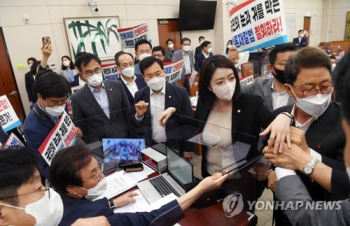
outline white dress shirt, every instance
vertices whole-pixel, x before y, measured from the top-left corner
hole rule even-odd
[[[154,91],[150,89],[150,110],[152,118],[152,138],[156,143],[166,142],[167,140],[165,129],[165,128],[160,126],[158,122],[158,120],[161,114],[165,109],[165,90],[166,86],[164,86],[160,92],[158,94],[153,92]]]
[[[134,97],[135,93],[139,90],[138,89],[137,85],[135,81],[136,81],[136,77],[135,75],[132,77],[133,79],[132,83],[127,82],[123,77],[124,76],[120,76],[122,81],[123,81],[126,86],[130,92],[133,97]]]
[[[210,53],[206,54],[202,51],[203,54],[206,59],[208,58]]]
[[[276,90],[274,86],[274,82],[272,82],[271,89],[273,109],[274,110],[287,105],[288,104],[289,96],[287,92],[285,91],[280,93]]]
[[[109,103],[106,89],[104,83],[102,82],[101,90],[100,91],[94,88],[89,85],[88,86],[96,100],[108,118],[110,118]]]
[[[191,74],[191,63],[190,58],[188,53],[186,54],[183,50],[183,52],[184,68],[182,68],[186,71],[185,72],[186,75]]]

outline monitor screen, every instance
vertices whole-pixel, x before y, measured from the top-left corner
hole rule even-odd
[[[143,139],[135,139],[115,138],[104,138],[102,139],[102,143],[104,158],[104,162],[107,163],[117,163],[115,164],[124,163],[130,163],[139,162],[139,156],[141,152],[141,150],[145,149],[145,140]]]
[[[184,185],[193,182],[193,171],[192,164],[181,157],[174,151],[170,148],[167,147],[167,155],[168,171],[176,180]]]
[[[206,30],[214,28],[215,17],[216,11],[217,1],[202,1],[184,0],[180,0],[179,19],[179,31],[200,30]]]

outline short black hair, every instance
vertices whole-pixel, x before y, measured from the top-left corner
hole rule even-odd
[[[298,33],[305,31],[303,30],[299,30]]]
[[[159,59],[155,57],[151,56],[149,57],[147,57],[143,59],[140,63],[140,70],[143,76],[144,72],[144,70],[148,68],[155,63],[158,63],[161,68],[164,69],[163,63],[162,60]]]
[[[62,61],[61,66],[61,70],[67,70],[67,67],[63,65],[63,58],[67,58],[70,62],[69,68],[72,70],[75,69],[75,65],[72,61],[70,57],[66,55],[65,55],[61,57],[61,63]]]
[[[119,58],[121,55],[125,55],[125,54],[129,55],[132,59],[134,62],[134,58],[133,55],[127,52],[121,51],[117,52],[115,55],[115,59],[114,57],[116,65],[119,66],[120,66]]]
[[[342,107],[343,115],[349,125],[350,123],[350,101],[349,103],[350,97],[350,69],[348,64],[350,61],[350,52],[347,52],[344,57],[341,58],[334,70],[332,75],[334,79],[336,92],[337,100],[339,100],[342,105]]]
[[[153,47],[152,52],[152,53],[156,51],[161,51],[163,56],[165,56],[165,52],[164,48],[160,46],[155,46],[157,47]]]
[[[173,40],[172,39],[168,39],[166,42],[166,44],[167,46],[169,41],[173,42]]]
[[[5,201],[13,205],[17,205],[18,202],[17,191],[21,186],[34,180],[34,175],[36,170],[38,170],[37,163],[38,159],[33,155],[24,147],[6,147],[4,150],[0,151],[0,200]]]
[[[224,56],[220,55],[215,55],[206,59],[205,59],[201,67],[199,79],[199,83],[198,87],[199,95],[200,96],[199,101],[205,105],[208,109],[212,109],[213,106],[216,98],[216,95],[212,92],[207,89],[210,84],[211,79],[217,68],[225,68],[232,69],[234,73],[234,75],[236,82],[235,91],[233,97],[234,100],[237,100],[240,94],[240,87],[239,76],[237,70],[233,64],[229,59]]]
[[[205,37],[203,36],[199,36],[198,40],[200,41],[200,39],[205,39]]]
[[[336,60],[336,57],[334,56],[330,56],[330,59],[332,59]]]
[[[279,53],[283,53],[288,51],[292,51],[295,52],[296,50],[296,46],[294,44],[290,43],[286,43],[286,44],[277,45],[270,51],[269,56],[269,61],[272,66],[274,65],[277,57],[278,52]]]
[[[86,66],[88,64],[92,61],[94,60],[98,62],[99,65],[101,65],[101,60],[95,55],[91,53],[87,53],[83,54],[78,57],[77,58],[75,63],[76,67],[80,70],[78,71],[82,71],[82,66]]]
[[[182,45],[185,41],[189,41],[191,45],[191,40],[189,38],[185,37],[181,39],[181,43]]]
[[[201,45],[202,50],[203,48],[208,46],[208,45],[212,43],[209,41],[204,41]]]
[[[311,47],[306,47],[304,48],[299,50],[295,53],[292,54],[288,59],[285,66],[285,72],[286,80],[287,84],[293,85],[296,80],[297,80],[297,76],[301,69],[302,68],[306,68],[325,67],[329,72],[331,75],[331,63],[329,57],[321,50],[317,48]]]
[[[33,61],[34,64],[37,60],[33,57],[29,57],[27,60],[27,65],[29,61]]]
[[[34,85],[34,90],[41,95],[43,99],[49,98],[51,97],[55,97],[59,98],[68,96],[71,93],[70,84],[67,80],[67,79],[53,71],[44,71],[42,75],[38,76]]]
[[[69,185],[82,186],[82,180],[80,170],[84,168],[89,165],[92,160],[92,155],[90,151],[86,146],[80,145],[75,145],[57,152],[53,159],[51,163],[50,170],[50,175],[53,185],[57,190],[57,191],[66,193],[66,187]]]
[[[135,45],[135,51],[139,50],[138,49],[138,46],[143,44],[147,44],[151,47],[149,48],[152,49],[152,44],[148,41],[146,39],[142,39],[138,41]]]
[[[31,66],[30,71],[34,76],[37,72],[37,70],[41,63],[41,61],[35,61]]]

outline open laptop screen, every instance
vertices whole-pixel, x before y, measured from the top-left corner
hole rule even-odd
[[[191,163],[182,158],[174,151],[171,148],[167,147],[167,156],[168,170],[170,175],[171,175],[177,179],[182,185],[193,182],[193,168]]]
[[[137,162],[139,161],[139,157],[141,150],[145,149],[145,140],[143,139],[137,139],[115,138],[104,138],[102,139],[102,143],[104,158],[104,162],[107,163],[132,163]]]

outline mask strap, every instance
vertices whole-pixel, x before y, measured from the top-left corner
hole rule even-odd
[[[12,208],[23,210],[25,210],[25,208],[15,206],[2,203],[0,203],[0,205]]]
[[[300,99],[301,98],[297,97],[291,85],[289,85],[291,89],[291,90],[294,95],[296,99],[296,100]],[[292,97],[294,103],[296,104],[297,101],[296,102]]]

